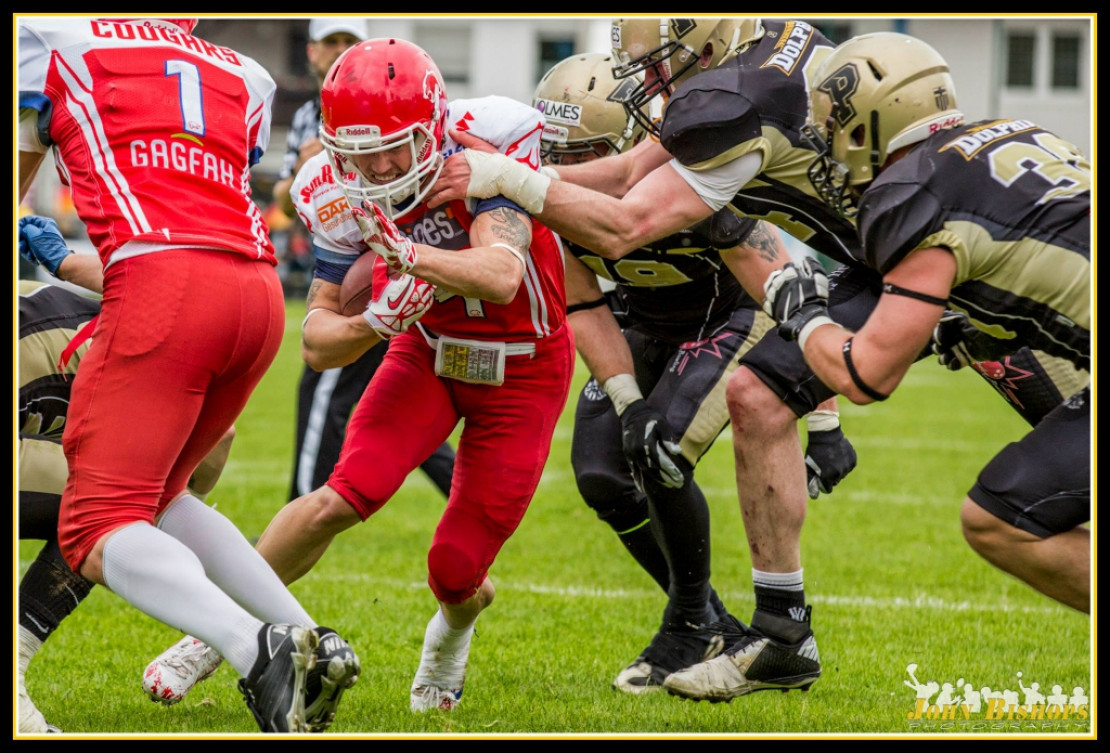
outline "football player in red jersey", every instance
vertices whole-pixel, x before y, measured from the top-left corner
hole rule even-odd
[[[324,151],[300,170],[292,192],[297,211],[313,235],[317,263],[302,338],[305,360],[316,369],[345,364],[383,336],[391,338],[389,349],[351,417],[340,460],[326,485],[292,502],[277,515],[258,543],[259,549],[285,577],[299,577],[313,565],[336,534],[369,517],[388,501],[406,477],[463,422],[451,492],[428,554],[428,582],[439,604],[426,630],[422,658],[411,688],[411,709],[454,708],[460,700],[475,620],[495,596],[488,572],[499,550],[521,521],[537,488],[557,421],[566,402],[574,361],[573,338],[566,324],[562,252],[554,235],[508,200],[498,197],[430,210],[423,201],[448,153],[458,148],[445,134],[448,126],[476,131],[531,170],[539,167],[540,118],[533,109],[499,96],[449,102],[437,65],[423,49],[401,39],[371,39],[350,49],[334,64],[321,90]],[[377,253],[389,264],[394,282],[410,275],[436,290],[424,313],[399,319],[373,311],[349,317],[339,314],[338,292],[345,272],[361,252]]]
[[[187,490],[188,477],[231,427],[278,350],[284,327],[284,303],[267,228],[249,193],[250,168],[267,148],[275,83],[254,60],[190,35],[196,20],[83,18],[19,23],[19,171],[21,199],[50,149],[103,264],[103,302],[82,367],[75,378],[63,446],[70,469],[59,512],[58,541],[67,565],[90,581],[105,585],[146,614],[208,641],[235,666],[249,708],[262,731],[300,731],[326,728],[334,711],[335,694],[322,691],[321,671],[353,683],[358,673],[357,657],[330,629],[319,627],[232,523]]]
[[[291,193],[297,212],[313,236],[315,269],[302,330],[302,354],[314,369],[345,365],[385,338],[390,347],[351,416],[338,465],[325,485],[292,501],[277,514],[258,542],[258,549],[288,583],[308,572],[339,533],[369,518],[392,497],[406,477],[462,423],[451,492],[428,553],[428,583],[439,604],[425,631],[423,654],[410,690],[411,710],[454,709],[461,698],[475,620],[495,597],[488,571],[502,546],[519,525],[537,488],[558,419],[565,405],[574,365],[574,339],[566,322],[563,261],[558,239],[507,198],[457,202],[433,210],[423,201],[449,153],[462,147],[446,136],[447,126],[474,132],[532,171],[539,168],[542,121],[535,109],[500,96],[449,101],[435,61],[420,47],[401,39],[371,39],[346,50],[329,72],[321,89],[323,153],[311,158],[297,174]],[[343,316],[339,294],[347,271],[363,253],[376,253],[389,269],[365,312]]]
[[[944,59],[924,41],[897,33],[874,33],[845,41],[824,61],[813,80],[810,136],[820,154],[809,173],[817,193],[836,211],[857,221],[862,241],[861,260],[884,276],[883,296],[863,327],[849,329],[829,320],[820,271],[791,265],[768,279],[766,309],[782,323],[780,333],[796,342],[818,377],[858,404],[886,400],[928,342],[947,307],[964,314],[978,333],[966,342],[974,360],[1002,360],[1021,347],[1037,348],[1087,373],[1091,364],[1091,165],[1077,147],[1027,120],[1000,119],[967,124],[956,106],[955,86]],[[1091,466],[1090,384],[1084,385],[1036,423],[1030,434],[1003,449],[982,471],[960,509],[966,539],[982,557],[1050,597],[1080,611],[1090,612],[1090,556]]]

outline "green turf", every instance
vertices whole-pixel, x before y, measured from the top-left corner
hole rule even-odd
[[[724,704],[693,703],[663,694],[633,697],[610,690],[611,679],[651,640],[664,605],[663,595],[579,499],[568,463],[572,408],[564,413],[543,480],[528,514],[492,568],[497,602],[478,620],[463,703],[454,713],[411,714],[407,694],[419,657],[424,627],[436,606],[426,584],[425,554],[443,502],[432,484],[417,471],[377,516],[338,537],[319,565],[292,588],[315,618],[345,635],[362,658],[363,676],[344,700],[330,734],[342,736],[535,736],[596,737],[986,734],[1091,735],[1092,721],[987,720],[982,712],[962,721],[909,721],[915,703],[906,666],[915,663],[917,680],[1019,690],[1019,682],[1091,691],[1093,645],[1089,618],[1058,605],[984,563],[961,539],[958,508],[981,466],[1006,443],[1023,435],[1025,426],[979,378],[965,373],[950,374],[931,361],[917,365],[888,403],[864,408],[842,403],[842,420],[859,453],[859,468],[832,494],[811,504],[803,536],[803,563],[824,673],[809,693],[759,693]],[[235,686],[235,673],[226,664],[179,705],[165,708],[149,701],[140,688],[144,665],[180,636],[99,587],[50,640],[32,664],[27,687],[48,720],[70,733],[89,735],[254,735],[256,727]],[[237,424],[238,433],[225,474],[210,499],[249,536],[257,536],[286,499],[294,438],[293,410],[300,365],[297,335],[304,305],[291,301],[285,346]],[[713,509],[713,582],[732,611],[746,620],[752,611],[751,568],[736,499],[728,433],[706,455],[696,473]],[[19,544],[21,573],[37,550],[38,541]],[[580,363],[575,385],[586,379]]]

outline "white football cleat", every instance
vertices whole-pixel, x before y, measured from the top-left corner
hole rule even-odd
[[[180,702],[195,685],[213,674],[222,662],[222,658],[217,651],[191,636],[185,636],[148,665],[143,675],[143,689],[151,699],[168,706]]]
[[[25,686],[24,675],[18,674],[18,709],[19,713],[18,730],[21,734],[31,734],[60,733],[60,729],[48,723],[30,698]]]

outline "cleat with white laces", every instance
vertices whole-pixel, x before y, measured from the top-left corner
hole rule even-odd
[[[167,705],[179,703],[195,685],[213,674],[222,662],[222,658],[216,651],[199,640],[187,635],[165,651],[147,666],[143,679],[143,689],[152,700]]]

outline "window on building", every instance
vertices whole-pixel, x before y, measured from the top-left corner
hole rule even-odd
[[[1051,86],[1055,89],[1077,89],[1079,85],[1079,73],[1080,39],[1078,35],[1067,33],[1055,33],[1052,37],[1052,57]]]
[[[1034,87],[1034,59],[1036,47],[1036,37],[1034,33],[1029,31],[1011,31],[1007,36],[1007,46],[1006,55],[1007,62],[1006,83],[1007,87]]]
[[[538,82],[546,72],[558,63],[572,55],[576,52],[574,39],[569,38],[549,39],[540,39],[538,69],[534,80]]]
[[[472,24],[456,24],[447,26],[419,24],[415,28],[413,42],[428,52],[437,63],[449,92],[452,84],[468,84],[470,79],[470,55],[472,44],[471,34]]]

